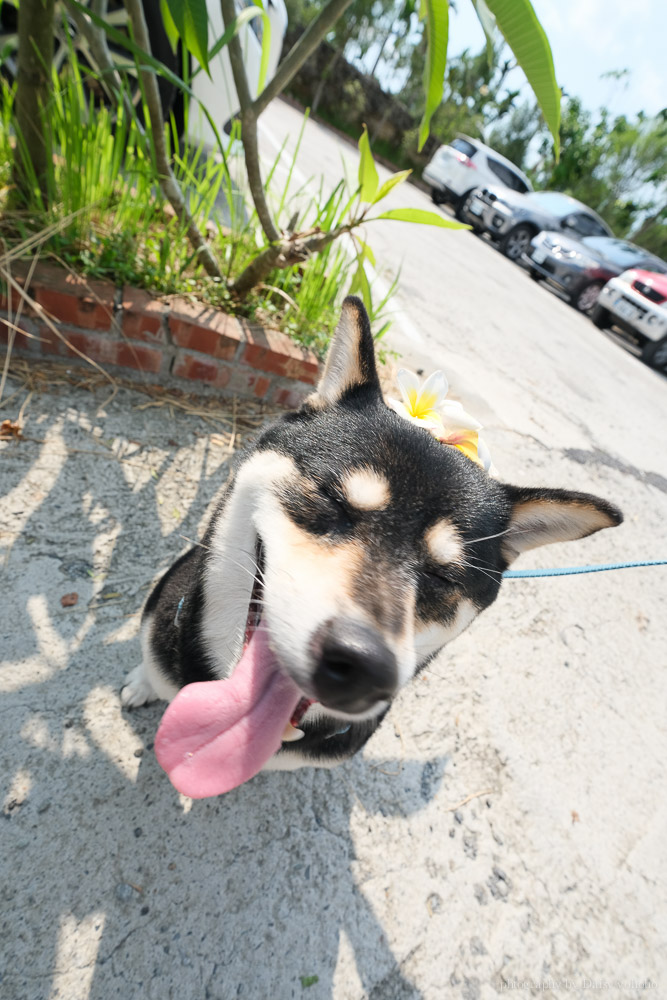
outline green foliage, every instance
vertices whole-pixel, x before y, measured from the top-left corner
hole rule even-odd
[[[379,176],[371,152],[366,126],[364,126],[362,134],[359,140],[358,146],[360,154],[359,169],[359,176],[360,198],[362,202],[372,202],[376,193],[379,182]]]
[[[559,147],[560,107],[561,96],[556,81],[552,55],[548,40],[529,0],[486,0],[487,7],[493,15],[497,25],[521,67],[542,111],[544,118],[553,138],[555,159],[558,159]]]
[[[185,48],[208,73],[208,16],[206,0],[164,0],[169,14],[167,21],[172,37],[174,31],[178,34]]]
[[[419,130],[417,151],[422,149],[428,137],[431,119],[441,102],[443,94],[443,84],[447,58],[448,32],[449,0],[423,0],[423,12],[426,22],[426,59],[424,65],[423,83],[425,95],[425,107]]]
[[[603,108],[596,116],[584,109],[580,100],[574,97],[565,104],[561,134],[562,148],[560,161],[555,163],[545,142],[542,149],[543,159],[537,173],[537,181],[540,187],[567,192],[595,209],[618,235],[625,236],[637,230],[637,239],[643,240],[650,227],[636,226],[645,217],[656,216],[656,226],[660,211],[667,202],[667,114],[663,112],[652,119],[640,113],[634,121],[624,116],[614,118]]]

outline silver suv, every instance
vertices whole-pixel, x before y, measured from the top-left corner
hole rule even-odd
[[[519,262],[524,254],[528,253],[532,239],[541,231],[565,232],[576,238],[596,236],[609,237],[613,235],[606,223],[591,209],[575,199],[560,192],[543,191],[521,194],[494,185],[478,189],[467,199],[461,214],[463,221],[470,223],[477,232],[486,232],[510,259]]]
[[[450,144],[442,146],[437,150],[423,171],[422,177],[430,186],[433,201],[437,204],[444,202],[450,203],[459,217],[472,191],[478,187],[490,184],[500,185],[518,193],[532,192],[531,183],[525,175],[510,161],[479,141],[464,135],[459,135]]]

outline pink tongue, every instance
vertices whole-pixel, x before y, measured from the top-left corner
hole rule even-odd
[[[161,721],[155,740],[156,757],[178,791],[193,799],[223,794],[253,777],[280,746],[282,734],[302,695],[294,683],[280,672],[269,646],[264,629],[258,629],[253,634],[230,679],[189,684],[181,690],[168,707]]]

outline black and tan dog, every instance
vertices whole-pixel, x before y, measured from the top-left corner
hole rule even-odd
[[[243,456],[201,543],[182,556],[159,581],[145,607],[142,625],[143,663],[130,674],[121,697],[127,707],[158,699],[172,700],[185,685],[232,678],[229,688],[195,686],[202,697],[189,706],[189,728],[202,726],[202,746],[217,745],[201,769],[221,773],[234,757],[236,770],[225,782],[203,781],[201,794],[216,794],[262,769],[335,764],[356,752],[376,729],[397,691],[497,598],[503,572],[521,552],[544,544],[576,539],[621,522],[622,514],[610,503],[586,494],[553,489],[518,488],[497,482],[455,448],[439,443],[429,432],[400,417],[386,405],[381,394],[368,318],[360,300],[347,298],[318,389],[299,410],[270,425]],[[197,758],[198,752],[182,750],[183,759]],[[201,707],[210,690],[210,710]],[[180,727],[174,702],[174,728]]]

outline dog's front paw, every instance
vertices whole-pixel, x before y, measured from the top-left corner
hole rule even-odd
[[[159,696],[155,692],[145,676],[143,663],[129,673],[125,684],[121,690],[120,697],[122,705],[127,708],[135,708],[149,703],[158,700]]]

